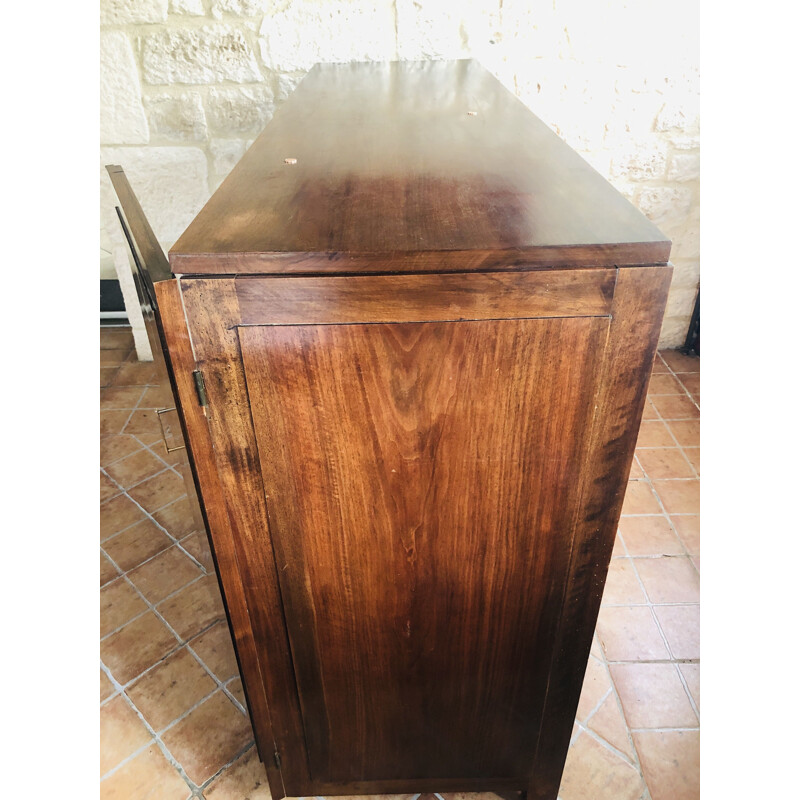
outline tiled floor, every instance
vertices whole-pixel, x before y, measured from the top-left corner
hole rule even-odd
[[[153,367],[136,361],[129,330],[122,328],[101,329],[101,669],[101,797],[105,800],[187,800],[261,800],[269,797],[265,774],[257,756],[205,534],[192,526],[181,478],[164,449],[152,403]],[[617,540],[560,793],[561,800],[690,800],[699,797],[699,360],[666,350],[657,358]]]

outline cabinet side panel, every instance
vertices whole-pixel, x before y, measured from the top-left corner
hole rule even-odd
[[[291,645],[294,653],[312,777],[318,784],[433,779],[509,779],[527,774],[535,745],[568,564],[571,526],[576,518],[580,471],[595,403],[596,365],[601,364],[610,320],[601,317],[414,323],[244,327],[239,332]]]
[[[272,732],[278,716],[274,711],[271,719],[265,686],[269,680],[268,665],[261,665],[234,544],[232,521],[229,517],[206,418],[198,401],[192,373],[196,366],[177,281],[164,281],[156,286],[160,316],[169,358],[173,368],[178,403],[183,416],[207,525],[212,550],[247,698],[248,709],[256,737],[260,756],[264,762],[272,796],[276,800],[286,795],[281,770],[274,765],[273,756],[281,729]]]
[[[610,335],[603,367],[592,442],[583,474],[580,510],[577,522],[568,579],[539,740],[529,791],[529,800],[556,800],[596,623],[640,424],[672,273],[671,266],[620,269],[613,302]]]

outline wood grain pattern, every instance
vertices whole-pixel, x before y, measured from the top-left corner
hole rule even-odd
[[[193,450],[201,450],[208,462],[208,473],[215,502],[219,503],[219,521],[211,525],[212,537],[225,552],[241,588],[247,623],[243,630],[249,647],[247,661],[249,672],[242,677],[267,698],[261,709],[252,711],[251,720],[271,724],[271,732],[255,730],[260,739],[262,759],[271,763],[274,746],[281,754],[281,788],[270,786],[276,797],[294,793],[288,787],[308,784],[304,737],[301,724],[291,656],[288,645],[256,451],[236,331],[230,329],[238,323],[238,310],[232,279],[213,281],[182,281],[182,294],[196,365],[202,368],[209,403],[206,417],[195,417],[193,429],[205,428],[199,441],[192,440]],[[195,387],[187,385],[181,403],[190,403]],[[191,381],[190,371],[185,380]]]
[[[476,61],[316,65],[310,72],[172,248],[169,259],[175,273],[285,273],[341,274],[353,271],[429,271],[665,263],[670,243],[663,234]],[[285,157],[297,158],[297,164],[284,164]]]
[[[238,330],[302,710],[312,779],[338,783],[423,779],[501,780],[518,786],[528,775],[538,733],[578,497],[577,490],[609,319],[586,318],[359,325],[244,327]],[[256,561],[260,552],[248,549],[245,558]]]
[[[502,319],[565,316],[601,316],[610,313],[616,270],[607,269],[504,274],[495,273],[440,275],[262,279],[243,277],[236,280],[235,286],[239,303],[242,324],[270,325],[440,321],[466,319]]]
[[[192,376],[196,367],[189,332],[186,325],[178,281],[159,282],[155,288],[159,306],[159,316],[175,380],[175,393],[186,429],[189,453],[202,499],[202,509],[209,533],[209,539],[231,633],[260,757],[265,765],[271,792],[276,799],[285,795],[282,776],[272,760],[276,739],[264,685],[265,673],[262,669],[237,558],[232,523],[228,515],[223,486],[220,480],[206,417],[198,403]]]
[[[581,502],[575,532],[568,580],[564,588],[564,599],[546,703],[529,792],[529,800],[554,800],[557,795],[601,601],[641,419],[672,273],[672,267],[644,269],[620,269],[612,312],[613,321],[601,377],[596,419],[589,456],[582,468]]]

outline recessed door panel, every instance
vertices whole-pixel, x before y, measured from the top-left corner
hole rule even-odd
[[[606,317],[441,322],[240,327],[239,336],[267,500],[268,515],[300,699],[311,777],[315,781],[340,782],[422,778],[509,778],[528,775],[535,750],[580,493],[579,477],[591,428],[597,376],[610,321]]]

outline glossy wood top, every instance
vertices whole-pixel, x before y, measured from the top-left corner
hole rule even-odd
[[[401,272],[539,268],[553,266],[600,266],[667,263],[671,243],[657,228],[476,61],[464,60],[445,62],[400,62],[315,65],[173,247],[169,259],[174,273],[296,273]]]

